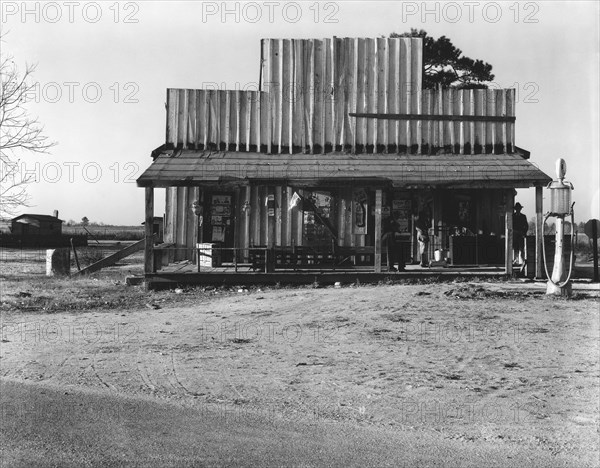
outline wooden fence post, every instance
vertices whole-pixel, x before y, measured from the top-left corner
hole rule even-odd
[[[152,187],[145,187],[145,235],[144,266],[144,273],[147,274],[154,273],[153,256],[153,230],[154,208],[154,193]]]

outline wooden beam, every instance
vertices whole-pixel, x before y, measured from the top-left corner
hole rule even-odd
[[[281,245],[291,246],[293,237],[292,228],[292,210],[289,209],[289,203],[293,195],[292,187],[285,186],[285,191],[286,195],[285,200],[285,204],[282,208],[285,212],[284,211],[285,221],[285,234]]]
[[[261,211],[259,189],[260,187],[256,185],[252,185],[251,188],[252,199],[251,204],[251,212],[250,216],[251,224],[251,230],[250,245],[255,246],[261,245]]]
[[[265,209],[265,213],[267,220],[267,245],[270,249],[275,245],[276,231],[276,223],[275,200],[275,190],[273,186],[268,186],[266,193],[266,198],[264,202],[266,204]]]
[[[249,185],[244,188],[244,204],[246,208],[243,213],[244,221],[244,233],[243,244],[244,252],[243,254],[245,263],[248,261],[248,249],[250,245],[250,225],[251,217],[250,219],[251,201],[251,188]]]
[[[275,188],[275,242],[274,244],[279,246],[284,245],[282,238],[283,223],[282,220],[283,208],[284,210],[283,201],[282,186],[278,184]]]
[[[338,234],[336,228],[331,223],[328,218],[324,218],[320,213],[318,209],[310,199],[300,196],[302,203],[304,207],[309,206],[311,207],[311,211],[313,211],[315,217],[330,233],[335,240],[338,241]]]
[[[143,239],[98,261],[80,270],[72,276],[87,274],[97,271],[101,269],[115,264],[120,260],[137,252],[145,248],[145,244],[146,240]]]
[[[376,189],[375,206],[375,231],[374,235],[375,239],[374,246],[374,273],[380,273],[381,269],[382,231],[382,189]]]
[[[515,122],[516,117],[512,116],[488,116],[466,115],[434,115],[412,114],[394,114],[372,113],[349,113],[349,116],[359,118],[370,118],[388,120],[405,120],[428,121],[448,121],[491,122]]]
[[[417,237],[415,218],[415,214],[411,213],[410,222],[410,228],[411,250],[411,259],[410,259],[412,263],[418,263],[419,251]],[[404,263],[408,263],[406,258]],[[412,205],[411,210],[412,212]]]
[[[505,218],[505,273],[508,275],[512,275],[513,271],[513,220],[514,198],[514,189],[510,189],[506,191]]]
[[[237,261],[244,261],[239,254],[240,254],[239,248],[241,243],[240,240],[240,231],[241,233],[240,225],[243,216],[242,212],[241,191],[239,187],[235,188],[234,206],[233,204],[234,228],[234,249],[233,253],[234,261],[237,265]]]
[[[535,193],[536,229],[536,245],[535,256],[536,260],[535,271],[535,279],[542,279],[544,275],[543,258],[543,244],[544,240],[543,227],[543,186],[535,186]]]
[[[148,186],[145,190],[145,234],[144,263],[144,270],[145,274],[154,273],[153,258],[153,231],[154,209],[154,189]]]
[[[299,246],[303,245],[303,241],[304,217],[304,212],[300,207],[295,209],[294,208],[295,216],[294,214],[295,219],[294,226],[295,226],[295,230],[293,235],[295,240],[295,244],[293,245]],[[301,196],[303,196],[304,192],[302,189],[296,189],[297,193]]]

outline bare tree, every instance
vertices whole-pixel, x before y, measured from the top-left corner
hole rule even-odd
[[[35,89],[35,84],[30,80],[35,69],[34,65],[26,65],[24,72],[20,72],[12,56],[0,55],[0,212],[0,216],[13,213],[19,207],[28,205],[29,197],[26,191],[27,184],[31,182],[31,178],[21,172],[19,156],[29,153],[47,153],[55,143],[50,141],[43,133],[43,127],[36,118],[30,115],[25,105]]]

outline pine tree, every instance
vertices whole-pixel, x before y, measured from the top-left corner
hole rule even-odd
[[[418,30],[413,28],[410,32],[401,34],[393,33],[389,37],[419,37],[423,39],[423,66],[424,70],[423,85],[425,89],[437,88],[439,86],[472,89],[488,88],[487,82],[493,81],[492,67],[489,63],[464,56],[461,50],[455,47],[449,38],[442,36],[437,39],[427,35],[426,30]]]

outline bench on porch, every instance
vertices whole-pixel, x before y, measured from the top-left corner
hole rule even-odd
[[[335,246],[331,247],[325,246],[291,246],[287,247],[276,246],[269,249],[265,246],[254,246],[249,248],[249,261],[253,270],[270,271],[277,269],[294,269],[306,267],[316,267],[321,266],[332,268],[343,266],[364,265],[373,265],[374,247],[370,246],[346,247]]]

